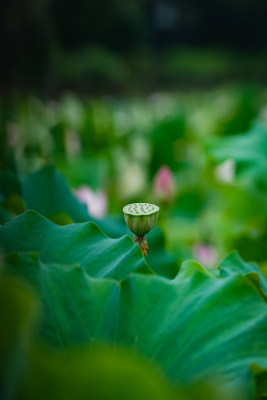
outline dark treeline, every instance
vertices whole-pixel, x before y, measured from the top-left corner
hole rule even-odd
[[[2,43],[1,72],[1,87],[5,89],[13,85],[25,87],[37,85],[45,85],[51,76],[60,81],[60,72],[62,68],[58,60],[63,60],[62,63],[68,64],[68,59],[64,59],[64,55],[68,54],[72,57],[83,49],[105,49],[109,52],[124,57],[138,53],[160,52],[174,46],[212,46],[249,51],[264,50],[267,44],[267,31],[266,26],[267,4],[264,0],[172,0],[99,0],[6,0],[2,5],[0,25]],[[73,74],[69,71],[65,71],[69,77]],[[89,58],[96,54],[91,52]]]

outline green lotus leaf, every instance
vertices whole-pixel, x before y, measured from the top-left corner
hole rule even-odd
[[[133,243],[129,236],[125,235],[117,239],[112,239],[108,237],[99,229],[95,223],[89,222],[64,226],[58,226],[35,212],[31,211],[27,211],[0,228],[0,242],[5,252],[19,251],[24,252],[37,251],[42,262],[69,264],[78,263],[87,271],[90,276],[99,277],[111,277],[120,281],[131,272],[139,270],[148,273],[152,272],[142,257],[138,247],[133,245]]]

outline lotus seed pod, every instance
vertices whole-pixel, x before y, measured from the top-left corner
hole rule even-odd
[[[143,254],[146,255],[149,249],[145,235],[151,231],[154,226],[156,222],[158,217],[159,207],[155,205],[147,203],[135,203],[125,206],[123,209],[125,220],[128,227],[135,235],[134,239],[135,243],[138,243],[141,249]]]
[[[127,205],[123,209],[124,215],[126,223],[130,230],[137,236],[143,236],[150,232],[154,226],[156,222],[158,217],[159,207],[155,205],[147,203],[135,203]]]

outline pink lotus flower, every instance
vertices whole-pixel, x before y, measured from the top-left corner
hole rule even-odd
[[[176,184],[174,176],[172,172],[169,168],[168,166],[162,166],[159,170],[155,176],[153,186],[154,192],[157,198],[161,201],[167,203],[171,203],[174,199],[175,194],[176,190]]]
[[[76,196],[81,203],[83,203],[87,205],[88,213],[93,217],[98,218],[102,218],[106,215],[107,211],[107,198],[106,194],[103,190],[99,190],[95,193],[89,186],[83,185],[79,188],[80,189],[74,191],[75,196]]]
[[[198,243],[193,246],[193,253],[196,260],[205,267],[208,268],[214,267],[218,261],[218,255],[217,251],[213,246],[203,243]]]

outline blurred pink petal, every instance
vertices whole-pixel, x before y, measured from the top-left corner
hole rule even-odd
[[[214,267],[218,261],[218,254],[216,249],[212,246],[207,244],[199,243],[194,245],[193,249],[193,253],[196,260],[205,267],[210,268],[210,267]]]
[[[155,176],[153,186],[154,192],[156,196],[159,200],[167,203],[171,203],[173,200],[175,195],[176,189],[176,184],[174,176],[171,170],[166,166],[162,166],[159,170]]]
[[[80,188],[74,191],[75,196],[77,197],[79,201],[87,205],[88,213],[93,217],[98,218],[102,218],[106,215],[107,211],[107,197],[105,192],[101,190],[96,191],[95,193],[89,186],[83,185]]]

